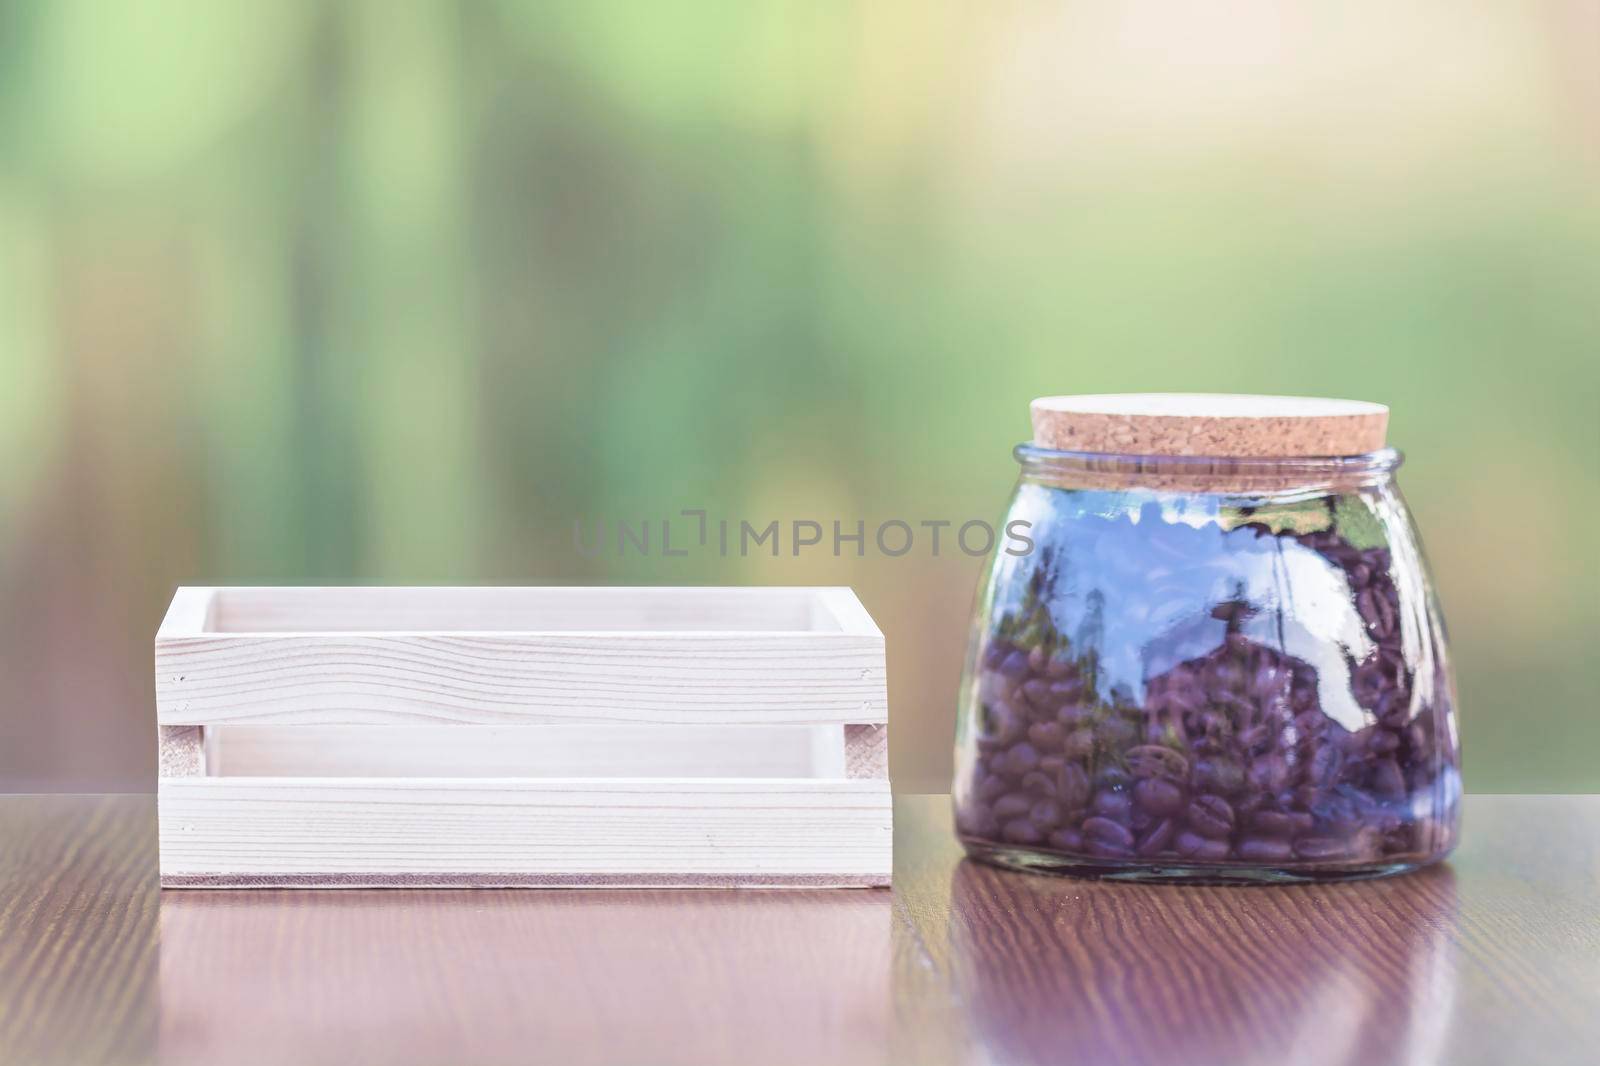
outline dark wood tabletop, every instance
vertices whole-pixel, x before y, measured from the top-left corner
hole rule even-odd
[[[946,797],[898,797],[893,891],[159,891],[153,798],[146,796],[0,797],[0,1063],[515,1063],[1046,1063],[1543,1063],[1600,1061],[1600,797],[1470,796],[1462,846],[1450,863],[1405,877],[1344,885],[1226,888],[1119,885],[1004,872],[964,861],[950,833]]]

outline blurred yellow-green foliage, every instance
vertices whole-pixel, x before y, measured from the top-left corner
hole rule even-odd
[[[152,788],[154,759],[149,639],[176,583],[716,582],[854,584],[889,636],[896,785],[932,791],[947,783],[955,683],[978,562],[965,556],[585,558],[572,548],[572,521],[659,516],[698,506],[731,518],[996,518],[1007,494],[1031,396],[1056,392],[1198,389],[1344,395],[1387,402],[1455,641],[1469,786],[1477,790],[1586,791],[1599,788],[1600,484],[1600,18],[1591,4],[932,3],[603,3],[56,0],[0,6],[0,788]]]

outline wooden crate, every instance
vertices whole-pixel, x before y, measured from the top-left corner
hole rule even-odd
[[[844,588],[180,588],[155,639],[161,883],[169,887],[560,886],[875,886],[889,883],[892,841],[884,638],[852,592]]]

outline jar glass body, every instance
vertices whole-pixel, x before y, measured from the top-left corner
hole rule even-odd
[[[1393,478],[1401,458],[1393,450],[1342,459],[1222,460],[1054,452],[1025,445],[1016,450],[1023,469],[978,603],[958,711],[954,804],[958,835],[972,857],[1004,865],[1131,879],[1233,881],[1320,880],[1389,874],[1439,860],[1456,844],[1461,791],[1454,691],[1441,618],[1413,523]]]

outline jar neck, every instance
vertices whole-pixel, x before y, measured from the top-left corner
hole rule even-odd
[[[1356,456],[1314,457],[1209,457],[1136,455],[1111,453],[1058,451],[1023,442],[1013,450],[1025,480],[1067,488],[1144,490],[1252,495],[1350,490],[1386,484],[1403,461],[1403,455],[1392,447]]]

